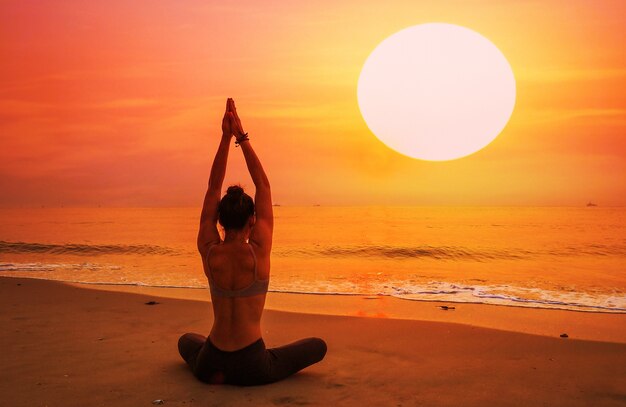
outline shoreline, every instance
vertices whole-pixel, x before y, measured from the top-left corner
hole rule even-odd
[[[4,347],[3,368],[0,372],[0,391],[3,395],[2,402],[12,406],[48,405],[52,406],[95,405],[137,406],[163,399],[166,406],[220,405],[318,405],[331,404],[352,406],[375,405],[482,406],[486,405],[617,406],[626,401],[626,344],[584,340],[574,335],[567,339],[479,327],[464,322],[481,321],[475,313],[465,309],[442,311],[427,303],[421,316],[450,319],[443,322],[375,317],[380,310],[390,311],[402,300],[385,301],[357,298],[320,301],[320,297],[290,294],[269,296],[262,323],[263,337],[269,348],[316,335],[328,343],[328,352],[324,360],[278,383],[247,388],[208,385],[196,380],[178,354],[176,344],[180,334],[187,332],[209,333],[213,314],[206,299],[179,299],[160,295],[164,290],[149,289],[142,293],[95,289],[49,280],[2,277],[0,281],[0,340]],[[494,319],[505,317],[511,320],[510,308],[478,305],[475,310]],[[314,304],[320,312],[338,307],[342,312],[356,312],[356,316],[303,313],[299,309],[310,309]],[[554,319],[554,314],[521,309],[545,322]],[[276,309],[289,308],[289,312]]]
[[[603,314],[619,314],[626,315],[626,308],[595,305],[588,305],[577,303],[570,303],[547,300],[543,301],[516,297],[499,297],[485,296],[489,299],[497,299],[494,301],[477,299],[473,300],[450,298],[437,298],[439,293],[432,293],[433,298],[415,298],[387,293],[330,292],[324,292],[288,290],[274,290],[270,288],[268,292],[276,294],[288,294],[322,296],[366,297],[371,298],[387,297],[409,302],[416,302],[483,305],[542,310],[551,310],[586,313]],[[26,278],[50,281],[57,281],[70,284],[77,284],[87,286],[103,286],[113,290],[125,290],[121,287],[150,288],[172,290],[206,290],[209,286],[161,285],[152,285],[139,282],[118,283],[102,281],[88,281],[68,280],[29,275],[22,273],[8,275],[6,270],[0,273],[0,277],[13,278]],[[185,295],[176,298],[187,298]]]
[[[626,314],[590,311],[582,311],[514,306],[493,304],[408,300],[386,296],[268,292],[265,309],[270,310],[305,314],[424,321],[461,324],[470,326],[559,338],[561,334],[567,334],[569,338],[626,344]],[[195,288],[182,288],[129,285],[81,283],[41,279],[34,280],[53,281],[81,288],[100,291],[119,292],[148,295],[165,298],[200,301],[210,303],[209,289]],[[27,279],[14,277],[0,277],[0,279]],[[448,306],[449,310],[443,310],[441,306]]]
[[[393,298],[401,301],[452,304],[464,304],[494,306],[542,310],[550,310],[598,314],[621,314],[626,315],[626,309],[620,308],[615,311],[611,311],[603,307],[596,307],[597,309],[590,309],[594,306],[581,306],[582,309],[564,308],[556,305],[551,307],[546,307],[531,305],[514,305],[514,303],[492,303],[476,301],[444,300],[427,300],[421,299],[405,298],[388,294],[365,294],[359,293],[323,292],[275,291],[270,289],[267,293],[280,294],[306,295],[317,296],[338,296],[355,297],[371,299],[378,298]],[[99,286],[112,291],[116,291],[116,287],[127,287],[140,289],[141,288],[162,290],[194,290],[205,291],[209,287],[187,286],[163,286],[134,283],[85,282],[79,281],[50,279],[35,277],[31,277],[0,275],[0,278],[4,277],[9,278],[29,278],[50,281],[56,281],[69,284],[75,284],[79,286]],[[188,297],[178,296],[172,298],[186,299]],[[525,301],[523,303],[529,303]]]

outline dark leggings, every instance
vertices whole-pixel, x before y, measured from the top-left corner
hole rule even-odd
[[[275,382],[285,378],[323,359],[327,350],[326,342],[319,338],[307,338],[276,348],[266,349],[265,344],[262,338],[238,351],[223,351],[214,346],[208,337],[193,333],[186,333],[180,337],[178,344],[179,352],[190,367],[194,375],[203,382],[214,384],[231,384],[244,386],[265,384]]]

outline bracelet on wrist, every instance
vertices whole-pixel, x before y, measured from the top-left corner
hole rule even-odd
[[[237,137],[235,143],[236,147],[238,147],[241,143],[245,141],[249,141],[248,134],[249,133],[245,133],[239,137]]]

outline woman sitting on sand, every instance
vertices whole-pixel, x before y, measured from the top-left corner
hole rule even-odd
[[[270,256],[273,228],[273,214],[269,181],[243,129],[233,100],[228,98],[222,125],[222,138],[212,166],[207,193],[204,200],[197,243],[210,288],[215,322],[208,337],[193,333],[187,333],[181,336],[178,343],[179,353],[188,364],[197,378],[208,383],[224,383],[240,385],[255,385],[275,382],[323,359],[327,350],[325,341],[318,338],[307,338],[278,348],[266,349],[261,333],[260,324],[270,277]],[[247,166],[256,188],[255,201],[238,186],[229,187],[225,196],[219,200],[226,169],[230,141],[233,134],[244,155]],[[220,237],[216,225],[218,219],[225,231],[224,241]]]

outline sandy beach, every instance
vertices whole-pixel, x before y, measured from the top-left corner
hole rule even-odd
[[[539,405],[554,406],[614,406],[626,404],[626,364],[625,315],[597,314],[464,304],[456,304],[455,310],[443,311],[434,303],[389,302],[383,307],[377,298],[293,295],[270,293],[263,321],[264,339],[271,347],[309,336],[320,336],[329,344],[325,360],[284,381],[266,386],[243,388],[205,385],[194,378],[177,353],[177,338],[184,332],[208,333],[212,320],[210,304],[201,290],[185,290],[191,301],[158,294],[159,289],[133,288],[111,291],[43,280],[0,278],[0,305],[3,357],[0,387],[1,406],[147,406],[160,399],[167,406],[324,405],[429,406]],[[412,307],[428,310],[409,321],[400,311]],[[360,316],[324,314],[326,308],[335,312]],[[580,334],[587,325],[589,333],[584,340]],[[560,330],[569,334],[568,338],[559,337]]]

